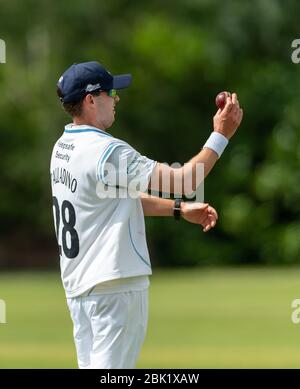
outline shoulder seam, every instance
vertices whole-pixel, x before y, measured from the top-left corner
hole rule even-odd
[[[104,180],[104,169],[105,163],[106,161],[114,150],[118,147],[123,146],[123,144],[119,141],[111,141],[113,142],[109,142],[109,143],[102,153],[98,162],[97,167],[97,178],[99,182],[100,180],[104,183],[103,184],[107,185],[107,184]]]

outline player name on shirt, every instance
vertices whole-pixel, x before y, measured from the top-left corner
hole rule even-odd
[[[77,184],[78,184],[77,180],[69,171],[64,168],[61,168],[57,167],[49,174],[51,174],[51,178],[53,185],[58,184],[62,184],[66,186],[72,193],[75,193],[77,188]]]

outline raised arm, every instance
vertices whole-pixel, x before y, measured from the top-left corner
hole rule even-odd
[[[185,165],[181,168],[175,169],[161,163],[158,163],[153,172],[151,178],[149,185],[149,189],[164,192],[164,179],[169,180],[169,187],[170,193],[175,193],[179,188],[180,194],[189,195],[192,193],[187,192],[184,183],[185,179],[191,179],[192,182],[190,186],[193,192],[195,191],[200,183],[197,171],[197,164],[204,164],[204,179],[212,169],[225,148],[230,138],[234,135],[242,120],[243,112],[239,105],[237,96],[234,92],[232,95],[227,97],[226,105],[223,110],[219,109],[214,117],[214,130],[210,137],[204,146],[202,150]]]

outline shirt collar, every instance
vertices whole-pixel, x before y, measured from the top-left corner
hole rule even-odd
[[[72,123],[71,123],[65,126],[65,133],[76,133],[91,132],[95,132],[108,136],[113,137],[110,134],[96,127],[88,125],[76,125]]]

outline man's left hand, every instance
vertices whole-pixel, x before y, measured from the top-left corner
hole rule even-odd
[[[181,216],[190,223],[199,224],[203,226],[203,231],[206,232],[210,230],[211,228],[215,227],[218,217],[216,210],[207,203],[195,203],[181,202]]]

